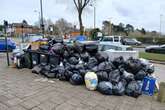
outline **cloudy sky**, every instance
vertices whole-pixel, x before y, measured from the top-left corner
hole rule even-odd
[[[113,23],[117,24],[120,22],[127,24],[127,23],[132,24],[136,27],[140,28],[143,27],[147,29],[148,30],[155,30],[159,31],[160,23],[160,14],[163,14],[162,21],[162,31],[165,32],[165,1],[163,0],[110,0],[95,0],[97,1],[96,6],[97,20],[97,24],[96,22],[97,27],[101,27],[102,25],[102,21],[105,20],[111,20]],[[38,19],[38,13],[34,12],[34,10],[40,10],[39,0],[0,0],[0,23],[2,24],[4,19],[8,20],[10,22],[19,22],[25,19],[27,20],[29,24],[34,24]],[[72,23],[76,25],[78,24],[77,15],[73,3],[72,5],[72,0],[43,0],[43,8],[44,16],[47,20],[48,19],[50,18],[54,23],[57,19],[61,18],[64,18]],[[93,27],[93,8],[91,7],[87,9],[86,9],[84,13],[83,14],[83,21],[85,26],[88,27]]]

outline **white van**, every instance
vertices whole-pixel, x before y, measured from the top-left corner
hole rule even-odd
[[[102,42],[108,42],[117,44],[121,44],[121,42],[122,36],[105,36],[99,41]]]

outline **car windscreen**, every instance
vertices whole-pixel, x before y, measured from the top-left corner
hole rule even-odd
[[[105,37],[105,39],[104,37],[102,41],[111,41],[112,43],[113,39],[112,37]]]
[[[101,47],[101,51],[112,50],[122,50],[122,48],[117,46],[111,45],[104,45]]]

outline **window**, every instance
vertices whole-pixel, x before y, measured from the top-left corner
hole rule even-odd
[[[111,45],[105,45],[102,47],[102,51],[111,50],[109,49],[116,50],[122,50],[122,48],[120,47],[115,46]]]
[[[114,37],[114,42],[119,42],[119,37]]]
[[[109,41],[113,42],[113,38],[111,37],[106,37],[102,39],[104,40],[102,41]]]

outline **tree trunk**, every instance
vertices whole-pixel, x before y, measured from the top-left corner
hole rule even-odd
[[[83,13],[79,12],[79,21],[80,31],[80,35],[83,35],[84,31],[84,28],[82,22],[82,14]]]

